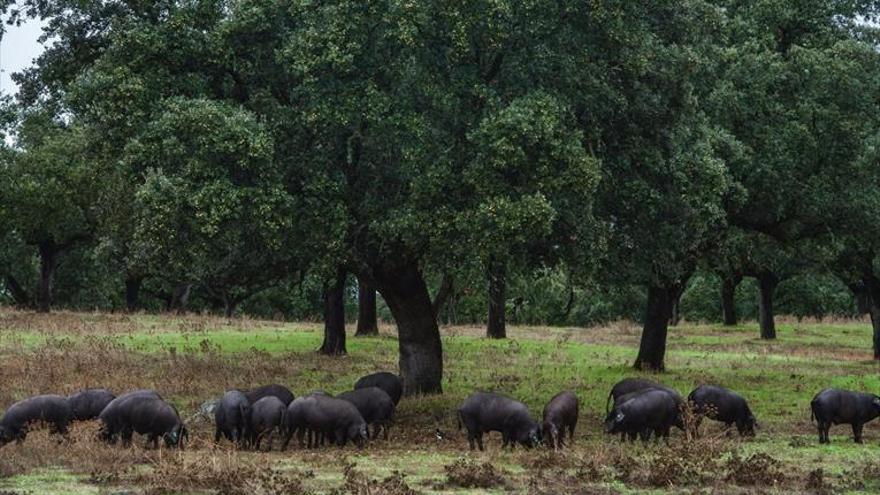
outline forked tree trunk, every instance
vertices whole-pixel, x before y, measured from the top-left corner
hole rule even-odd
[[[487,337],[498,339],[506,338],[506,317],[505,313],[506,309],[505,305],[506,287],[506,267],[504,262],[496,260],[490,260],[487,273],[489,306],[488,310]]]
[[[638,369],[652,371],[663,371],[665,367],[665,355],[668,326],[672,313],[673,304],[680,291],[679,286],[667,287],[649,286],[648,291],[647,306],[643,325],[643,329],[638,356],[634,366]]]
[[[57,267],[57,257],[59,250],[53,242],[45,242],[38,245],[40,261],[40,278],[38,283],[36,300],[38,312],[49,313],[52,302],[55,272]]]
[[[331,355],[346,355],[345,315],[344,308],[344,295],[346,272],[343,268],[338,268],[333,284],[326,289],[324,295],[324,340],[319,350],[320,354]]]
[[[358,312],[357,327],[355,336],[374,336],[379,334],[378,330],[376,304],[376,289],[359,277],[358,282]]]
[[[398,328],[399,356],[400,373],[404,383],[404,394],[410,395],[442,393],[443,357],[441,340],[432,304],[426,284],[416,263],[408,263],[392,266],[377,265],[373,267],[373,275],[376,286],[386,302],[394,318]]]
[[[759,316],[760,332],[761,338],[771,340],[776,338],[773,303],[775,290],[779,282],[778,277],[771,272],[761,272],[757,277],[759,288]]]
[[[125,294],[126,310],[129,312],[136,312],[139,308],[139,295],[143,280],[143,277],[130,276],[125,279]]]
[[[736,311],[735,298],[736,289],[742,279],[741,275],[730,276],[724,277],[722,281],[721,294],[722,312],[724,325],[729,326],[735,326],[738,322],[738,316]]]

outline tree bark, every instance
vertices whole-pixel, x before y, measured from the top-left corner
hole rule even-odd
[[[357,327],[355,336],[374,336],[379,334],[377,321],[376,300],[376,292],[375,288],[364,280],[360,278],[358,280],[358,314]]]
[[[139,308],[139,295],[143,280],[143,277],[133,276],[128,276],[125,281],[125,294],[126,310],[129,312],[136,312]]]
[[[489,338],[500,339],[506,338],[506,297],[506,267],[504,262],[493,259],[489,261],[487,274],[488,284],[488,298],[489,300],[487,330],[486,336]]]
[[[399,356],[399,366],[405,394],[410,395],[442,393],[443,357],[441,340],[430,296],[423,277],[416,263],[411,262],[392,266],[379,265],[373,266],[373,277],[377,288],[388,305],[398,327]]]
[[[319,350],[320,354],[331,355],[346,355],[345,313],[344,308],[344,293],[346,277],[346,270],[338,267],[334,283],[324,291],[324,340]]]
[[[40,263],[40,277],[37,290],[37,308],[38,312],[46,313],[49,312],[52,302],[55,271],[57,267],[57,257],[59,250],[52,241],[38,244]]]
[[[735,326],[738,322],[738,316],[736,311],[735,298],[735,291],[742,279],[741,275],[725,276],[722,281],[721,293],[721,297],[723,320],[725,326]]]
[[[440,284],[432,304],[434,311],[435,317],[439,317],[440,311],[442,310],[453,291],[454,287],[454,277],[448,273],[443,273]]]
[[[174,288],[173,292],[167,306],[169,311],[174,311],[178,314],[182,314],[186,312],[189,298],[191,292],[192,284],[180,284]]]
[[[680,319],[680,305],[681,295],[673,299],[672,305],[670,313],[670,326],[678,326]]]
[[[880,360],[880,280],[872,273],[867,273],[863,279],[864,287],[867,294],[866,300],[868,312],[871,318],[873,335],[873,354],[875,360]]]
[[[772,272],[766,271],[758,274],[757,278],[759,286],[759,314],[760,334],[762,339],[772,340],[776,338],[773,303],[774,293],[780,279]]]
[[[12,297],[15,304],[21,307],[31,307],[31,299],[27,292],[13,275],[7,274],[5,277],[5,284],[7,289]]]
[[[665,371],[665,354],[668,326],[672,313],[672,307],[677,296],[680,292],[678,286],[665,287],[649,286],[648,291],[648,299],[639,351],[634,368],[651,371]]]

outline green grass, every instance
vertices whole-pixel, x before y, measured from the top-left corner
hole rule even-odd
[[[330,358],[315,355],[322,338],[320,327],[312,324],[283,324],[143,315],[109,321],[100,315],[65,315],[63,321],[49,320],[42,325],[29,314],[0,314],[0,357],[13,357],[34,370],[48,370],[51,358],[88,360],[89,351],[107,353],[108,370],[95,376],[111,377],[118,367],[131,365],[119,388],[140,386],[139,380],[150,380],[189,417],[197,404],[229,388],[276,381],[289,385],[298,395],[320,387],[334,393],[348,389],[357,377],[377,369],[396,369],[397,343],[393,335],[370,338],[350,338],[346,357]],[[576,458],[583,458],[614,443],[600,432],[609,388],[622,377],[644,375],[631,369],[639,335],[628,328],[585,329],[511,328],[511,339],[498,341],[479,338],[472,329],[444,329],[444,395],[403,401],[399,413],[399,440],[378,450],[291,454],[241,454],[280,468],[306,466],[316,474],[307,484],[317,490],[341,483],[342,457],[357,463],[358,468],[379,479],[398,471],[406,473],[408,482],[422,492],[435,492],[444,477],[444,468],[465,453],[466,443],[455,431],[454,408],[474,390],[496,390],[523,400],[538,415],[549,397],[564,389],[575,390],[582,402]],[[765,452],[802,475],[820,467],[845,489],[858,488],[868,493],[879,486],[873,478],[851,486],[848,482],[857,466],[880,464],[880,427],[873,422],[866,427],[866,445],[852,444],[847,426],[834,427],[831,446],[818,446],[809,416],[809,403],[814,393],[829,386],[879,392],[880,368],[871,358],[870,327],[862,322],[826,324],[779,324],[777,341],[762,341],[753,323],[730,328],[710,325],[693,325],[670,329],[666,374],[650,376],[687,394],[696,384],[715,383],[741,392],[749,401],[762,427],[756,440],[744,442],[732,438],[729,446],[745,455]],[[0,488],[38,493],[96,493],[96,486],[73,467],[59,469],[41,461],[0,482]],[[0,383],[15,383],[9,398],[20,398],[54,385],[61,392],[81,387],[75,365],[58,372],[52,381],[23,379],[11,367],[0,371]],[[532,472],[525,465],[532,454],[500,451],[494,435],[486,453],[474,457],[497,465],[520,489]],[[614,491],[653,491],[648,488],[610,482],[595,485]],[[437,445],[432,432],[438,427],[451,433],[451,440]],[[651,458],[658,447],[633,447],[642,460]],[[798,492],[801,485],[776,490]],[[209,425],[198,431],[200,435],[210,434]],[[680,434],[672,442],[686,441]],[[197,449],[187,455],[201,455]]]

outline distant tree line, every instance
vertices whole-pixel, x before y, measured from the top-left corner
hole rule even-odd
[[[437,321],[485,323],[489,337],[504,338],[506,322],[581,325],[634,317],[644,324],[636,368],[663,370],[668,326],[681,318],[735,322],[756,316],[763,339],[775,339],[774,316],[871,315],[876,359],[880,359],[880,35],[874,24],[880,5],[872,1],[773,0],[423,1],[193,0],[0,0],[0,13],[11,23],[43,18],[47,48],[31,67],[13,76],[21,89],[15,98],[4,96],[0,110],[4,144],[0,149],[0,300],[22,307],[194,311],[324,320],[324,353],[345,353],[345,321],[358,319],[358,334],[375,333],[377,316],[393,319],[398,329],[400,369],[408,393],[439,393],[444,369]]]

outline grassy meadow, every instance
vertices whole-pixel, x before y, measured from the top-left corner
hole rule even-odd
[[[236,451],[228,444],[213,445],[213,423],[197,414],[200,404],[230,388],[282,382],[298,395],[319,388],[335,393],[350,389],[357,377],[377,370],[396,370],[397,348],[393,326],[383,326],[381,337],[348,339],[348,356],[330,359],[314,353],[322,338],[320,325],[206,317],[64,313],[44,315],[0,309],[0,410],[24,397],[40,393],[71,393],[82,388],[100,386],[119,392],[135,388],[155,388],[178,407],[193,433],[186,451],[146,450],[138,437],[131,448],[107,447],[93,440],[97,424],[76,424],[69,443],[59,444],[44,431],[32,432],[24,444],[0,448],[0,493],[237,493],[258,494],[291,493],[383,494],[440,493],[804,493],[876,493],[880,488],[880,421],[866,425],[864,446],[852,443],[848,426],[833,427],[831,446],[819,446],[809,415],[809,401],[818,390],[830,386],[880,392],[880,369],[871,359],[870,326],[864,322],[780,322],[776,342],[761,341],[754,323],[733,327],[684,324],[670,330],[667,373],[652,377],[686,394],[699,383],[716,383],[739,391],[749,400],[761,426],[755,439],[728,438],[718,425],[704,422],[699,440],[675,430],[669,445],[623,445],[601,432],[608,389],[620,378],[637,375],[630,367],[638,346],[639,326],[625,323],[590,329],[513,327],[506,341],[484,340],[478,327],[443,327],[445,358],[444,395],[402,400],[390,441],[377,441],[360,451],[354,447],[262,453]],[[469,453],[464,433],[457,431],[454,409],[469,393],[479,389],[493,389],[524,401],[538,417],[547,400],[562,389],[574,390],[581,399],[581,416],[574,447],[561,453],[538,450],[500,451],[500,434],[490,434],[485,453]],[[441,441],[434,435],[437,428],[447,434]]]

